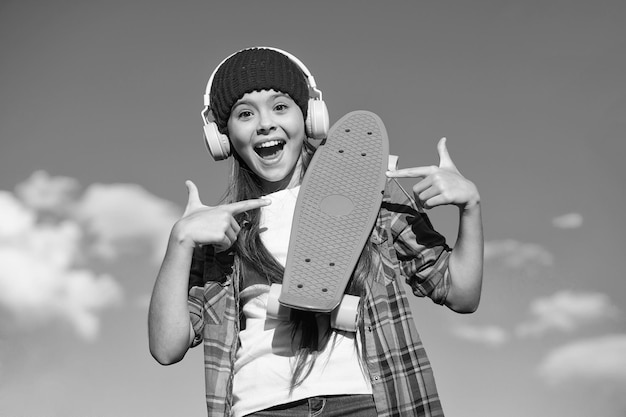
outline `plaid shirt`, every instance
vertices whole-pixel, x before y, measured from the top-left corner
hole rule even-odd
[[[369,374],[378,416],[412,416],[437,417],[443,416],[431,366],[417,331],[403,287],[403,280],[409,285],[416,296],[429,296],[437,304],[444,304],[450,285],[448,262],[450,250],[442,236],[435,231],[427,217],[394,179],[387,184],[380,212],[370,238],[378,248],[381,260],[377,265],[376,278],[368,286],[363,302],[363,322],[359,330],[364,348],[364,358]],[[190,318],[196,335],[193,346],[204,342],[206,401],[209,416],[229,416],[232,403],[232,387],[234,363],[238,345],[239,319],[239,284],[228,262],[209,255],[209,250],[196,250],[191,268],[189,299]]]

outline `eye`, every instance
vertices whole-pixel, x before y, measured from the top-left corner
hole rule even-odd
[[[275,111],[282,112],[286,111],[289,107],[286,103],[279,103],[275,105],[274,108]]]
[[[251,117],[252,117],[253,113],[249,110],[242,110],[237,113],[237,117],[240,119],[247,119]]]

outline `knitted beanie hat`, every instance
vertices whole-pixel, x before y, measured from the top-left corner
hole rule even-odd
[[[305,75],[296,63],[282,53],[270,49],[258,48],[242,50],[226,60],[218,69],[213,79],[210,94],[211,109],[219,129],[224,134],[227,129],[227,123],[233,106],[244,94],[255,91],[268,90],[272,89],[289,95],[300,108],[305,119],[307,115],[309,92]]]

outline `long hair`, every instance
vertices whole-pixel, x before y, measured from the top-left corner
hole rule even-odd
[[[244,284],[251,274],[257,274],[255,281],[265,281],[269,285],[273,283],[282,283],[284,268],[267,249],[262,242],[259,234],[260,216],[260,208],[236,215],[236,220],[242,226],[234,246],[235,271],[239,271],[240,288],[245,288]],[[320,316],[311,312],[292,310],[291,320],[292,324],[292,344],[296,358],[291,383],[291,390],[300,385],[310,374],[319,354],[331,340],[332,330],[328,322],[328,315]],[[225,197],[226,203],[262,197],[263,193],[261,181],[257,176],[235,152],[234,155],[230,183],[230,187]],[[373,272],[373,263],[377,259],[374,246],[368,241],[363,250],[347,287],[346,294],[362,297],[365,291],[365,286]],[[301,181],[315,151],[314,147],[305,140],[301,153]]]

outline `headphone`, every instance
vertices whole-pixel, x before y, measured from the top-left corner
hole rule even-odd
[[[204,124],[204,138],[207,149],[216,161],[227,159],[231,154],[231,148],[228,136],[220,132],[216,123],[214,115],[211,109],[210,97],[210,93],[214,77],[221,66],[229,59],[240,52],[251,49],[267,49],[275,51],[284,55],[299,67],[307,80],[309,95],[307,115],[305,123],[306,135],[312,145],[316,147],[326,138],[329,128],[329,117],[327,107],[322,98],[322,93],[317,87],[314,78],[311,73],[307,68],[299,59],[285,51],[271,47],[255,47],[241,50],[230,55],[221,62],[215,69],[208,80],[204,96],[204,108],[201,113]]]

